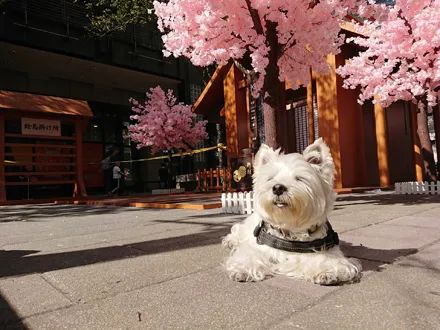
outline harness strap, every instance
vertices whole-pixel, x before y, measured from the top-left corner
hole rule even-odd
[[[259,245],[266,245],[282,250],[290,252],[307,253],[312,253],[327,250],[339,244],[339,238],[337,233],[333,229],[331,225],[328,221],[326,222],[327,228],[327,234],[324,238],[318,239],[311,241],[294,241],[288,240],[272,235],[268,233],[264,221],[261,221],[259,225],[254,229],[254,235]]]

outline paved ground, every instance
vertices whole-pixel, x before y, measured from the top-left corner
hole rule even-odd
[[[129,208],[58,205],[11,206],[0,208],[0,328],[61,329],[207,329],[211,328],[274,329],[290,328],[321,329],[440,329],[440,197],[355,194],[340,196],[331,218],[332,224],[340,234],[346,254],[360,258],[365,270],[363,278],[359,284],[324,287],[278,276],[259,283],[236,283],[229,280],[220,265],[225,255],[219,246],[220,239],[241,216],[224,216],[218,210],[200,211],[178,210],[153,210]]]

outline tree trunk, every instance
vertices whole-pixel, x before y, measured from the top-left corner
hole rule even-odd
[[[276,30],[276,23],[268,21],[266,23],[267,28],[266,35],[267,41],[270,47],[268,56],[269,62],[266,68],[266,74],[264,80],[263,88],[262,92],[263,96],[264,131],[265,140],[264,143],[273,148],[278,148],[280,144],[277,138],[277,119],[276,112],[284,110],[284,104],[282,104],[281,85],[279,78],[279,71],[278,62],[280,46],[278,42]]]
[[[436,181],[437,179],[435,164],[433,153],[432,145],[430,140],[428,126],[427,107],[426,106],[418,108],[417,119],[417,131],[420,141],[422,153],[424,173],[425,180],[430,181]]]
[[[437,106],[433,108],[433,115],[435,131],[436,150],[437,158],[437,179],[440,175],[440,104],[437,104]]]

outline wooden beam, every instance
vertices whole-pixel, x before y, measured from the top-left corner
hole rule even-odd
[[[308,143],[311,144],[314,142],[314,138],[315,134],[314,129],[314,124],[313,103],[313,83],[312,74],[310,74],[310,81],[308,85],[307,86],[307,113],[308,133]]]
[[[320,135],[328,145],[331,151],[335,167],[335,175],[334,188],[343,188],[340,145],[339,128],[339,120],[337,98],[337,80],[335,71],[336,67],[336,59],[334,55],[328,55],[327,59],[330,69],[330,73],[326,75],[317,75],[313,72],[313,76],[316,81],[316,86],[318,109],[318,129]]]
[[[4,164],[5,156],[5,115],[3,111],[0,111],[0,203],[6,201],[5,177],[5,162]]]
[[[375,123],[376,131],[377,151],[378,165],[379,179],[379,183],[381,187],[386,187],[390,185],[390,179],[388,157],[387,134],[386,120],[385,109],[378,104],[374,104]]]
[[[75,124],[76,150],[77,157],[76,158],[76,179],[74,191],[74,197],[83,197],[87,196],[84,182],[83,159],[83,138],[82,140],[84,126],[81,118],[76,118]]]
[[[420,182],[424,180],[423,169],[423,160],[421,146],[419,138],[417,132],[417,108],[415,104],[410,104],[410,110],[411,126],[413,145],[414,166],[415,168],[415,180]]]
[[[228,71],[225,77],[223,82],[224,88],[224,105],[225,115],[226,137],[227,150],[228,158],[228,162],[230,161],[230,157],[238,157],[239,152],[238,139],[237,115],[236,100],[236,86],[235,67],[233,64]]]

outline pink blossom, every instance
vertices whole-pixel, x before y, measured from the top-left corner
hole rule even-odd
[[[269,22],[276,24],[276,34],[278,49],[276,63],[281,81],[299,82],[299,86],[306,86],[309,80],[309,68],[313,67],[315,71],[327,71],[328,67],[324,58],[330,53],[338,53],[343,40],[340,36],[340,20],[353,10],[358,10],[365,14],[371,14],[370,7],[365,0],[326,0],[322,1],[302,0],[229,0],[225,1],[213,0],[170,0],[165,2],[161,1],[154,1],[155,12],[158,17],[158,29],[164,33],[162,38],[165,46],[164,56],[184,56],[190,59],[193,64],[200,66],[206,66],[214,63],[223,64],[232,59],[239,60],[249,53],[253,71],[259,75],[257,87],[265,89],[261,76],[265,75],[269,62],[268,55],[270,47],[267,26]],[[260,32],[252,18],[250,8],[257,13],[262,30]]]
[[[398,100],[407,100],[419,105],[425,104],[431,107],[437,105],[440,89],[440,0],[397,0],[395,6],[389,9],[386,16],[382,20],[372,21],[367,21],[356,27],[366,37],[356,37],[349,40],[366,49],[357,56],[351,59],[338,69],[338,73],[345,79],[344,87],[353,89],[360,85],[361,93],[359,103],[372,99],[386,107]]]
[[[165,93],[159,86],[150,89],[146,94],[147,98],[146,102],[141,102],[131,99],[132,110],[135,114],[130,117],[135,123],[128,127],[130,139],[137,144],[137,148],[146,147],[150,147],[153,153],[162,150],[174,149],[183,150],[189,150],[193,148],[202,140],[208,137],[205,129],[206,121],[199,121],[195,122],[195,115],[191,110],[191,106],[178,103],[171,89]]]

